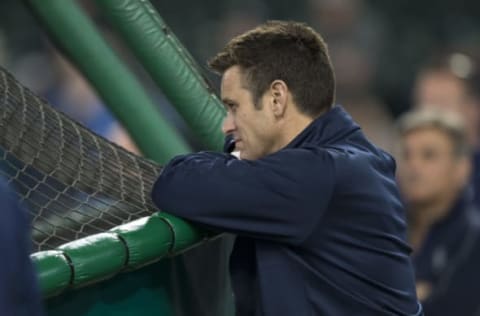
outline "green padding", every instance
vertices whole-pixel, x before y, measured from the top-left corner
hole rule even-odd
[[[157,214],[157,216],[163,219],[170,226],[172,230],[174,235],[173,240],[173,244],[170,250],[171,254],[177,254],[188,249],[207,238],[207,232],[198,228],[194,226],[182,219],[176,217],[167,213],[162,212]]]
[[[62,251],[51,250],[53,251],[45,251],[32,254],[31,257],[37,269],[40,288],[43,295],[47,297],[50,296],[55,295],[65,290],[69,285],[72,275],[72,270],[67,260]]]
[[[32,9],[47,28],[52,37],[63,49],[92,84],[110,109],[126,128],[143,153],[148,157],[162,164],[167,163],[173,156],[191,151],[189,147],[170,124],[162,117],[157,107],[144,90],[139,82],[122,63],[96,30],[93,24],[78,6],[77,1],[69,0],[28,0]]]
[[[93,282],[108,278],[117,273],[124,267],[127,259],[127,250],[123,242],[113,233],[102,233],[93,235],[65,244],[57,249],[62,250],[71,261],[74,268],[74,275],[73,286],[81,286]]]
[[[168,292],[165,286],[170,277],[167,272],[167,259],[159,262],[129,273],[121,273],[112,278],[96,284],[71,291],[67,291],[57,296],[51,298],[45,301],[45,306],[47,311],[46,315],[51,316],[169,316],[180,315],[173,312],[172,304],[174,300]],[[195,316],[195,312],[188,315]]]
[[[117,233],[126,242],[129,253],[129,259],[127,264],[129,268],[135,268],[160,259],[167,254],[172,245],[173,237],[172,231],[167,223],[159,217],[153,214],[152,216],[139,219],[124,225],[113,228],[111,231]]]
[[[223,143],[223,136],[221,132],[221,126],[225,111],[220,101],[215,95],[200,72],[195,62],[148,1],[128,0],[97,0],[96,2],[106,16],[121,34],[145,68],[186,121],[205,146],[211,149],[221,150]]]

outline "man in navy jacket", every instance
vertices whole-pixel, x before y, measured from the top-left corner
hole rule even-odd
[[[227,109],[227,116],[223,124],[224,133],[233,137],[239,158],[229,154],[204,152],[176,157],[163,170],[153,189],[152,197],[160,209],[216,230],[234,233],[238,235],[230,260],[230,269],[238,316],[253,315],[277,316],[282,315],[420,315],[422,311],[416,297],[413,271],[409,255],[411,250],[407,244],[404,210],[400,202],[394,177],[395,162],[389,155],[372,145],[342,107],[334,107],[334,76],[326,46],[319,34],[302,23],[271,21],[233,39],[210,63],[210,67],[223,75],[221,89],[222,99]]]
[[[31,316],[38,316],[43,315],[41,299],[34,268],[29,256],[31,248],[31,239],[30,239],[28,215],[18,204],[17,198],[4,179],[0,177],[0,202],[1,206],[0,217],[0,247],[2,254],[2,258],[0,261],[0,315]]]

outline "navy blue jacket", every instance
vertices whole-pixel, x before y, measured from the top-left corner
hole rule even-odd
[[[452,207],[447,216],[435,224],[431,229],[421,247],[416,253],[413,260],[417,280],[430,284],[433,289],[423,304],[425,315],[440,316],[461,315],[466,316],[478,315],[480,311],[480,301],[478,297],[480,290],[480,284],[478,277],[480,262],[480,213],[471,201],[471,197],[467,194],[462,194]]]
[[[31,240],[29,230],[30,226],[27,218],[27,213],[19,207],[16,196],[9,188],[3,179],[0,178],[0,249],[2,257],[0,261],[0,315],[31,316],[36,316],[43,315],[39,290],[37,284],[36,275],[31,261],[29,256],[31,248]]]
[[[346,112],[341,107],[335,107],[313,122],[282,150],[254,161],[240,160],[229,154],[205,152],[175,157],[164,169],[154,186],[152,196],[159,208],[199,224],[238,235],[231,257],[230,269],[236,300],[237,316],[256,315],[274,316],[285,315],[330,315],[334,316],[371,315],[420,315],[421,308],[416,298],[413,269],[409,255],[411,251],[406,242],[406,221],[394,178],[395,166],[394,159],[371,144]]]
[[[476,206],[477,210],[479,210],[480,212],[480,150],[477,149],[474,153],[473,156],[473,170],[472,174],[471,179],[470,189],[473,190],[473,201]]]

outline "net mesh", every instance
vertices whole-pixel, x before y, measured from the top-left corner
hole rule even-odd
[[[21,199],[32,214],[32,236],[34,244],[34,251],[48,250],[70,241],[107,230],[113,227],[150,214],[156,211],[150,197],[150,190],[161,167],[153,162],[133,154],[97,135],[53,108],[22,85],[4,69],[0,67],[0,175],[6,178],[13,184]]]

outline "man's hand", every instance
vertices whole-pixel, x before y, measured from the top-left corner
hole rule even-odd
[[[232,153],[235,148],[235,141],[233,135],[230,134],[226,136],[225,139],[223,150],[226,153]]]

